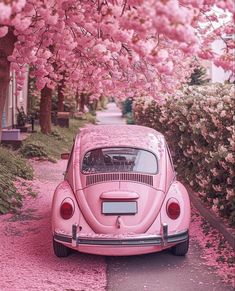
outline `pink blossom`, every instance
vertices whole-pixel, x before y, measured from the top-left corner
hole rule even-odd
[[[128,1],[128,5],[124,6],[120,2],[106,1],[98,8],[99,2],[77,2],[72,0],[44,1],[33,1],[17,0],[8,5],[0,3],[0,22],[1,30],[7,25],[13,29],[17,39],[12,60],[20,66],[14,66],[17,71],[26,63],[39,71],[36,77],[50,76],[57,80],[61,79],[61,75],[64,69],[68,75],[65,86],[76,92],[77,87],[93,91],[102,91],[97,88],[97,84],[106,80],[107,76],[112,76],[112,86],[105,85],[102,90],[107,95],[115,95],[120,98],[125,95],[123,89],[128,88],[134,95],[140,93],[146,96],[150,95],[158,100],[160,91],[173,92],[187,81],[193,69],[193,62],[192,57],[197,56],[214,61],[218,65],[229,71],[233,71],[234,55],[234,44],[231,40],[226,43],[227,50],[216,56],[211,49],[211,45],[215,38],[234,30],[231,20],[217,29],[213,29],[212,23],[208,23],[208,18],[215,23],[220,23],[220,17],[213,13],[209,13],[215,5],[222,8],[225,13],[232,10],[232,2],[228,0],[224,6],[218,1],[182,0],[183,5],[179,5],[178,1],[171,0],[167,1],[133,1]],[[46,65],[53,57],[59,70]],[[99,75],[95,72],[102,67],[102,71]],[[77,78],[73,73],[78,69]],[[50,55],[49,48],[54,50]],[[45,65],[42,71],[41,64]],[[40,80],[36,84],[41,84]]]
[[[37,79],[36,84],[37,88],[40,90],[44,88],[46,84],[46,80],[44,79]]]
[[[47,15],[46,22],[48,25],[56,25],[58,21],[58,15],[57,14],[55,15]]]
[[[235,162],[234,155],[232,153],[228,153],[226,157],[225,158],[226,161],[232,163],[234,163]]]
[[[0,22],[10,18],[12,11],[11,7],[8,5],[3,4],[5,3],[0,3]]]
[[[162,49],[158,51],[157,55],[159,59],[160,62],[164,61],[168,58],[168,54],[167,50],[163,49]]]
[[[212,188],[216,191],[219,192],[223,189],[222,188],[220,185],[216,185],[212,184]]]
[[[16,0],[18,1],[13,1],[12,6],[12,11],[15,13],[17,13],[21,11],[24,7],[26,3],[26,0]]]
[[[217,205],[213,205],[211,209],[212,209],[213,212],[217,213],[218,212],[218,208]]]
[[[96,53],[98,53],[102,54],[106,52],[106,47],[105,46],[101,44],[97,44],[97,45],[93,47],[93,51]]]
[[[8,32],[8,27],[7,26],[3,26],[1,27],[0,28],[0,38],[5,36]]]
[[[213,198],[213,203],[214,205],[218,205],[219,201],[218,197],[217,199],[216,197],[214,200]]]

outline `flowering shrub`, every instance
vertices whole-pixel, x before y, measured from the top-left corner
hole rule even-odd
[[[202,200],[208,203],[214,211],[229,219],[232,225],[235,225],[235,193],[233,188],[235,173],[234,165],[235,159],[234,155],[235,145],[234,117],[233,112],[235,100],[234,93],[234,85],[228,85],[214,84],[205,86],[193,86],[185,87],[179,92],[172,96],[167,97],[165,102],[161,104],[154,100],[149,100],[139,99],[134,101],[134,116],[136,124],[152,127],[164,134],[170,147],[173,152],[173,158],[177,168],[178,173],[198,192]]]

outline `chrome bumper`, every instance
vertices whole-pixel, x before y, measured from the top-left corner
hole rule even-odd
[[[171,235],[153,235],[129,236],[124,238],[112,237],[100,237],[98,234],[97,237],[88,237],[83,236],[73,237],[61,234],[55,233],[54,236],[54,240],[66,243],[70,243],[74,247],[81,245],[90,245],[113,246],[126,246],[131,247],[140,246],[166,246],[169,244],[175,244],[183,242],[189,238],[188,230],[183,232],[182,232]]]

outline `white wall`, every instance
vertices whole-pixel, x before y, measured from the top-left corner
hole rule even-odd
[[[211,77],[212,83],[217,83],[215,82],[223,83],[229,79],[231,72],[226,72],[220,67],[215,66],[212,62],[211,67]],[[220,39],[213,41],[212,47],[213,51],[219,55],[221,55],[223,52],[224,47],[225,49],[225,43]]]
[[[24,109],[24,111],[27,115],[27,107],[28,87],[28,70],[25,74],[25,79],[23,88],[21,92],[20,91],[17,97],[16,94],[16,85],[15,76],[14,72],[11,72],[11,81],[10,79],[8,94],[4,109],[3,118],[3,128],[12,128],[17,122],[17,106],[19,109],[22,105]]]

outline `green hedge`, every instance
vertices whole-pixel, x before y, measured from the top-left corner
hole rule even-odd
[[[235,102],[234,85],[217,85],[197,86],[189,86],[178,92],[173,96],[168,96],[163,105],[153,100],[140,99],[135,100],[133,108],[135,123],[151,127],[163,133],[173,153],[174,159],[179,175],[191,185],[194,190],[198,192],[202,200],[211,206],[212,210],[229,219],[230,223],[235,227],[235,194],[233,186],[235,183],[235,170],[234,165],[235,159],[234,155],[235,145],[234,114]]]
[[[27,161],[15,152],[11,151],[11,150],[0,147],[0,214],[8,213],[9,210],[13,211],[17,211],[22,205],[22,195],[18,191],[13,182],[19,177],[30,180],[33,179],[33,170],[31,166],[27,162]]]

